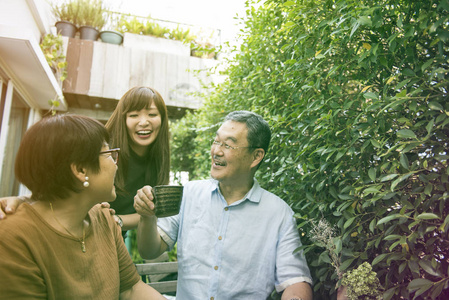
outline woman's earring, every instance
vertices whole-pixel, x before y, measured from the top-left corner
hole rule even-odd
[[[86,175],[84,183],[83,182],[83,186],[86,188],[89,187],[89,182],[88,181],[89,179]]]

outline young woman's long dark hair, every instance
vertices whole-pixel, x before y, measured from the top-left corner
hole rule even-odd
[[[125,185],[130,155],[130,139],[126,124],[126,114],[130,111],[137,111],[149,107],[154,103],[158,110],[161,116],[161,127],[155,141],[150,145],[146,153],[147,161],[147,167],[145,183],[152,186],[161,185],[165,185],[169,183],[170,162],[169,137],[169,130],[167,109],[164,101],[161,95],[155,90],[149,87],[134,87],[124,94],[118,103],[116,108],[106,125],[110,135],[111,147],[118,147],[121,149],[115,181],[116,187],[119,193],[125,193]]]

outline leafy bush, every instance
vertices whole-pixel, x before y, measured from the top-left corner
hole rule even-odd
[[[248,109],[263,115],[269,122],[274,132],[270,152],[258,175],[261,185],[285,199],[295,211],[303,237],[304,250],[315,281],[315,299],[335,299],[338,276],[330,266],[331,260],[328,253],[303,233],[311,231],[311,220],[326,219],[338,229],[335,252],[341,259],[341,271],[346,272],[366,262],[371,263],[384,289],[383,299],[449,299],[449,238],[448,163],[449,134],[448,67],[448,21],[449,4],[447,0],[294,0],[290,1],[268,0],[257,9],[248,8],[243,40],[225,74],[230,79],[214,88],[203,108],[190,118],[196,125],[195,150],[188,154],[195,159],[194,177],[206,177],[209,170],[209,142],[221,117],[233,110]]]

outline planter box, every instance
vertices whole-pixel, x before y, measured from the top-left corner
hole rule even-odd
[[[140,35],[128,33],[124,33],[124,37],[123,46],[129,48],[137,49],[141,49],[153,52],[158,52],[168,54],[172,54],[176,55],[190,57],[190,45],[185,45],[179,41],[162,38],[153,37],[153,36]]]

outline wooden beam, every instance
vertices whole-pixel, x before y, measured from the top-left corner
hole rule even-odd
[[[163,262],[161,263],[152,263],[140,264],[136,264],[137,272],[138,270],[139,275],[164,274],[162,273],[177,273],[178,271],[178,263],[176,262]]]

